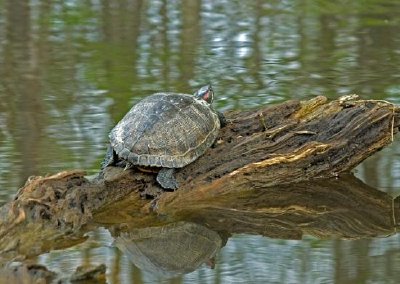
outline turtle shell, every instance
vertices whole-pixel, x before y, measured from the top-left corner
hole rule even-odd
[[[207,102],[192,95],[172,93],[157,93],[138,102],[111,131],[110,138],[111,145],[118,156],[132,164],[136,165],[175,168],[180,168],[192,162],[204,153],[214,143],[220,128],[220,121],[217,114]]]

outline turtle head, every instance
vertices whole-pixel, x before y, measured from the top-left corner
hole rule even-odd
[[[210,104],[212,104],[214,97],[214,93],[211,84],[209,84],[207,85],[202,87],[194,93],[194,95],[197,99],[201,99],[204,100]]]

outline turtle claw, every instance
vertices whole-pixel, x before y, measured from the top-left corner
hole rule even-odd
[[[165,189],[170,189],[174,190],[178,188],[179,185],[175,178],[174,174],[175,170],[172,168],[162,168],[158,173],[158,174],[156,178],[157,182]]]
[[[133,164],[127,162],[125,166],[124,171],[128,170],[132,168],[133,168]]]

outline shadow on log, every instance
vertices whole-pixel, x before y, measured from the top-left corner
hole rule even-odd
[[[85,241],[84,233],[97,226],[99,222],[115,233],[132,226],[137,227],[156,226],[180,220],[199,222],[207,221],[206,225],[222,234],[244,233],[259,234],[271,237],[297,239],[307,234],[323,237],[357,238],[391,234],[396,226],[392,199],[384,193],[377,192],[362,184],[348,186],[345,178],[332,181],[339,191],[331,191],[323,178],[337,177],[348,172],[366,158],[391,143],[399,128],[399,108],[387,102],[341,98],[330,102],[324,97],[317,97],[308,101],[291,101],[253,111],[227,113],[228,125],[222,129],[215,145],[196,161],[184,168],[177,170],[176,176],[181,186],[176,192],[163,192],[155,181],[155,174],[142,172],[134,168],[126,171],[116,167],[107,167],[93,180],[86,179],[81,171],[62,172],[48,177],[33,177],[20,189],[15,198],[0,209],[0,262],[31,257],[52,249],[58,249]],[[369,225],[364,225],[359,221],[365,219],[365,214],[371,214]],[[110,220],[110,212],[118,216],[119,221]],[[353,212],[351,221],[346,221],[347,211]],[[323,226],[331,221],[329,228]],[[360,209],[354,206],[359,201]]]

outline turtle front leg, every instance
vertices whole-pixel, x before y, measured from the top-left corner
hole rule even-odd
[[[171,168],[161,168],[161,169],[158,173],[157,177],[156,178],[157,182],[165,189],[172,189],[174,190],[178,188],[178,183],[176,180],[174,175],[175,169]]]
[[[108,145],[106,154],[104,159],[101,164],[101,169],[103,169],[107,167],[108,166],[113,166],[117,163],[118,159],[118,157],[116,153],[111,146],[112,145]]]

